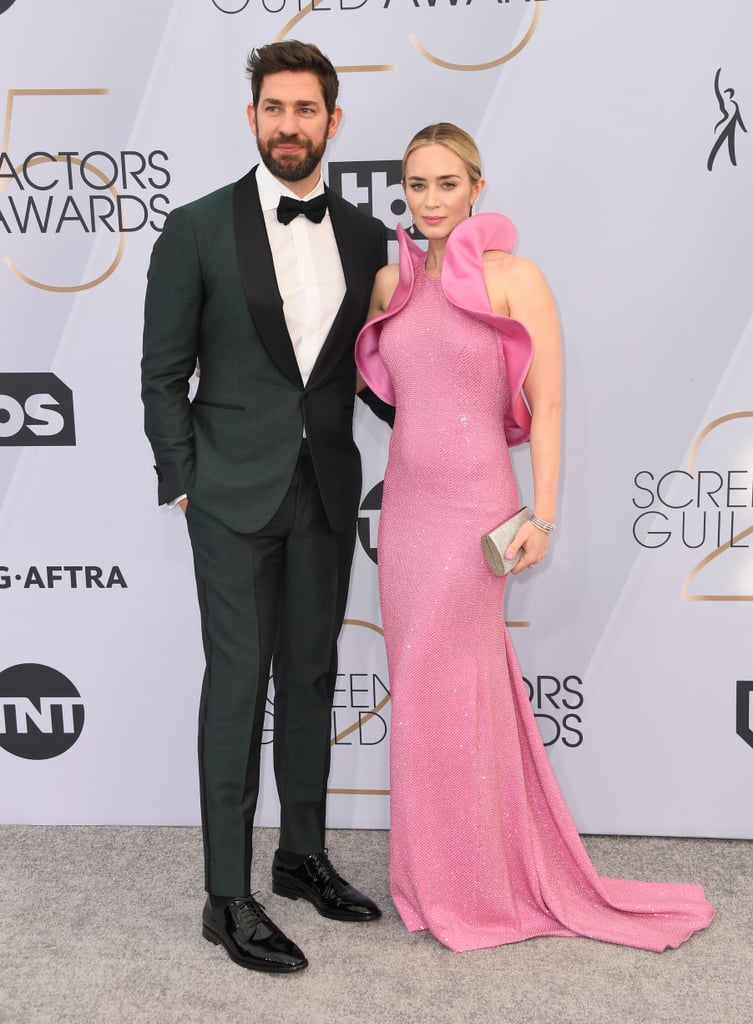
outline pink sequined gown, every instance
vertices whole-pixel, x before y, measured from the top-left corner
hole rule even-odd
[[[392,693],[391,758],[391,885],[394,902],[408,930],[426,929],[454,951],[490,947],[538,936],[584,936],[654,950],[677,946],[712,920],[713,910],[699,885],[646,883],[597,877],[553,777],[502,615],[506,579],[493,576],[484,562],[479,537],[520,507],[502,423],[511,398],[504,358],[495,329],[447,301],[440,280],[425,274],[423,256],[412,250],[416,283],[405,307],[382,323],[378,352],[392,381],[397,412],[385,480],[378,543],[379,587]]]

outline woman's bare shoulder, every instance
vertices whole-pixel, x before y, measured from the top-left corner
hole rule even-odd
[[[375,277],[372,296],[372,308],[379,312],[384,312],[387,308],[392,297],[397,287],[399,279],[399,264],[387,264],[378,271]]]
[[[391,284],[393,288],[396,287],[399,277],[399,265],[395,263],[383,266],[377,273],[375,281],[386,287]]]
[[[525,275],[538,271],[537,265],[528,258],[514,255],[500,250],[486,250],[483,254],[484,269],[489,268],[496,272],[502,271]]]
[[[538,264],[526,257],[517,256],[496,250],[491,250],[484,253],[483,265],[485,277],[489,280],[514,288],[537,289],[546,283]]]

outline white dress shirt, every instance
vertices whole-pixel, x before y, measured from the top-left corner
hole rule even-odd
[[[345,279],[328,209],[319,225],[302,215],[296,216],[289,225],[278,222],[276,210],[282,195],[308,200],[324,192],[324,184],[321,178],[312,191],[303,197],[299,197],[274,177],[263,164],[258,164],[256,178],[279,290],[283,300],[283,311],[304,385],[307,381],[345,295]]]

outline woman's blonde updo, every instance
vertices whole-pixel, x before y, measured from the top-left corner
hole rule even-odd
[[[468,172],[471,183],[473,186],[482,178],[480,153],[474,140],[467,132],[451,123],[442,122],[426,127],[420,130],[409,143],[402,160],[402,180],[405,181],[406,168],[407,160],[414,151],[422,147],[437,144],[445,146],[457,155],[463,162]]]

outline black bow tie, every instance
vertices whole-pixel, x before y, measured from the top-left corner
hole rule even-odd
[[[284,195],[280,197],[277,213],[278,220],[284,224],[288,224],[296,217],[301,214],[317,224],[323,220],[327,207],[327,195],[323,193],[308,201],[299,200]]]

